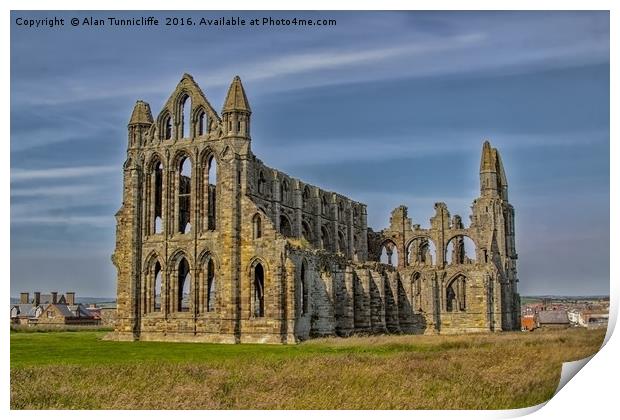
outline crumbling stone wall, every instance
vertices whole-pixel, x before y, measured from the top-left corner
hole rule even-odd
[[[123,171],[123,203],[117,214],[117,243],[112,259],[118,271],[116,328],[108,339],[228,342],[290,343],[316,336],[361,333],[430,333],[508,330],[518,328],[519,297],[516,291],[516,254],[514,244],[514,210],[508,202],[506,178],[498,151],[485,142],[481,162],[481,196],[473,202],[470,227],[465,227],[459,216],[451,217],[446,205],[438,202],[428,230],[412,223],[404,205],[393,210],[389,228],[376,233],[367,227],[367,205],[311,185],[265,165],[251,151],[251,109],[239,77],[234,78],[219,116],[191,76],[185,74],[154,120],[148,103],[137,101],[128,125],[128,149]],[[466,237],[474,243],[475,255],[466,257]],[[383,249],[387,249],[388,260],[381,263]]]

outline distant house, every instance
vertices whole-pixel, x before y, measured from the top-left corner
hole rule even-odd
[[[581,312],[579,309],[572,309],[566,312],[569,319],[571,326],[578,326]]]
[[[25,304],[19,303],[21,304],[15,304],[11,306],[10,318],[12,324],[24,325],[28,324],[30,319],[38,318],[41,314],[43,310],[42,306],[29,303]]]
[[[599,310],[588,310],[584,311],[579,314],[579,325],[588,328],[606,328],[608,324],[608,320],[609,316],[608,312],[603,311]]]
[[[57,292],[52,292],[49,294],[34,293],[34,297],[31,301],[29,293],[25,292],[20,294],[20,303],[11,305],[11,323],[22,325],[99,325],[100,319],[94,316],[84,305],[75,302],[75,292],[69,292],[59,296]]]
[[[557,310],[553,311],[547,310],[542,310],[537,315],[537,321],[536,323],[538,328],[568,328],[570,325],[570,323],[567,312],[564,310]]]

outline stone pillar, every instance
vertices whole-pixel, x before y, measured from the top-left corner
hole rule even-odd
[[[385,287],[386,279],[384,274],[375,271],[371,271],[370,288],[371,320],[371,327],[373,332],[383,333],[387,332],[386,325]]]
[[[198,283],[199,271],[194,264],[194,267],[190,270],[191,276],[191,280],[189,301],[189,312],[193,315],[194,321],[194,327],[195,329],[196,318],[199,311],[199,302]]]
[[[145,166],[144,179],[144,185],[142,199],[143,204],[141,217],[143,221],[142,226],[141,233],[143,237],[151,234],[151,226],[152,222],[151,213],[151,202],[155,202],[152,199],[153,194],[151,188],[151,183],[152,173],[148,172],[148,167]]]
[[[272,190],[273,204],[274,224],[275,230],[280,233],[280,225],[281,205],[281,201],[280,180],[276,178],[272,182]]]
[[[313,187],[314,201],[315,203],[314,208],[315,222],[314,233],[315,245],[320,248],[322,246],[321,239],[322,233],[321,229],[322,225],[322,206],[321,197],[317,189]]]
[[[282,335],[282,339],[283,343],[295,343],[295,337],[296,305],[296,291],[298,282],[296,276],[296,268],[291,259],[287,258],[285,265],[285,276],[283,276],[284,285],[283,290],[286,293],[283,293],[284,300],[283,304]]]
[[[398,287],[399,277],[398,272],[387,272],[387,280],[385,284],[385,309],[385,320],[387,331],[394,333],[400,332],[399,317],[399,300]]]
[[[302,238],[302,209],[303,203],[302,196],[302,192],[299,187],[299,182],[294,182],[295,187],[293,191],[294,197],[293,195],[293,200],[295,211],[295,217],[293,229],[293,234],[297,237]]]
[[[142,303],[141,306],[141,314],[144,315],[148,313],[148,285],[150,277],[150,268],[147,268],[142,271],[141,278],[142,287],[141,288],[141,294],[140,299]]]
[[[178,287],[179,283],[178,278],[179,278],[178,271],[171,267],[169,278],[170,284],[170,300],[169,298],[170,305],[169,309],[171,313],[179,312],[178,311],[179,304],[178,299]]]
[[[165,192],[163,200],[163,222],[163,231],[166,237],[168,238],[172,236],[174,232],[174,190],[175,184],[174,179],[175,171],[170,166],[170,160],[168,159],[168,163],[165,172],[164,186]]]
[[[499,280],[491,276],[493,283],[494,301],[495,323],[494,325],[495,331],[502,331],[504,318],[503,314],[502,299],[502,288],[503,286]]]
[[[345,336],[350,334],[354,331],[355,325],[355,318],[354,311],[355,303],[354,274],[352,266],[347,265],[345,269],[344,276],[343,290],[341,294],[342,304],[343,305],[341,323],[340,334]]]
[[[174,208],[171,220],[172,228],[172,232],[171,232],[173,236],[177,234],[179,230],[179,198],[178,194],[180,185],[180,179],[181,173],[180,168],[175,168],[173,175],[173,189],[172,193]]]
[[[203,265],[198,265],[202,263],[198,261],[196,264],[197,268],[196,273],[197,278],[198,296],[198,315],[204,316],[206,312],[207,308],[205,307],[206,293],[206,287],[209,287],[206,285],[207,277],[207,268]]]
[[[513,293],[511,285],[509,282],[506,282],[505,287],[504,305],[505,309],[504,310],[506,314],[506,322],[503,326],[503,330],[511,330],[513,323]]]
[[[356,277],[354,277],[354,291],[355,295],[354,302],[355,306],[354,311],[354,320],[355,330],[359,332],[367,332],[371,330],[371,318],[370,295],[370,286],[371,280],[370,271],[367,269],[359,269],[355,271]]]
[[[347,233],[348,257],[353,260],[354,256],[354,230],[355,232],[354,223],[354,219],[353,215],[352,202],[348,201],[346,206],[346,210],[348,213],[348,217],[346,218],[347,226]]]
[[[199,191],[200,196],[199,205],[199,228],[202,233],[208,230],[208,207],[209,199],[208,195],[209,191],[208,184],[208,175],[207,171],[208,167],[208,159],[205,163],[206,166],[202,166],[202,162],[199,167],[200,171],[198,175],[200,180]]]
[[[335,334],[335,322],[333,300],[333,273],[325,271],[317,272],[318,277],[316,280],[316,293],[313,300],[315,312],[311,322],[311,334],[322,336]]]
[[[218,278],[218,294],[221,293],[222,298],[222,314],[221,333],[231,336],[231,341],[237,342],[241,340],[241,286],[242,277],[241,272],[240,246],[241,230],[241,201],[240,186],[237,181],[237,174],[239,162],[239,158],[235,156],[228,161],[218,162],[218,190],[228,192],[218,196],[218,206],[220,210],[217,215],[216,227],[219,233],[219,240],[224,254],[221,257],[221,272]],[[273,287],[273,281],[278,281],[277,267],[272,267],[270,273],[265,266],[265,288]],[[265,310],[266,317],[273,316],[273,312],[269,312],[269,297],[266,291]]]
[[[162,282],[160,296],[160,309],[165,318],[168,318],[170,310],[170,270],[168,266],[165,270],[162,270]]]
[[[200,175],[202,172],[202,166],[198,160],[197,153],[194,153],[193,158],[195,162],[192,169],[191,204],[191,210],[190,219],[192,238],[193,236],[195,245],[198,237],[198,233],[200,230],[200,222],[201,218],[200,211]],[[197,257],[196,252],[193,258]],[[197,263],[196,258],[195,261]]]
[[[331,243],[332,247],[330,251],[334,252],[338,252],[338,245],[339,237],[338,233],[339,231],[339,221],[337,217],[337,203],[336,194],[332,193],[329,200],[329,208],[330,214],[327,216],[332,220],[331,227],[331,234],[332,238]]]
[[[360,214],[362,224],[362,228],[361,237],[359,238],[360,242],[360,248],[358,252],[361,263],[368,260],[368,237],[367,214],[367,209],[365,205],[361,205],[361,216]]]
[[[433,272],[429,280],[430,294],[430,304],[429,309],[431,312],[432,316],[427,318],[428,324],[426,331],[427,334],[432,334],[439,333],[441,329],[441,305],[440,301],[439,292],[440,287],[438,277],[437,279],[437,274]]]
[[[141,274],[141,219],[140,215],[142,210],[141,193],[142,178],[139,163],[136,161],[130,172],[131,184],[130,193],[131,197],[131,201],[134,205],[130,216],[131,220],[131,233],[130,266],[129,270],[130,284],[128,296],[128,302],[130,307],[128,323],[127,327],[131,330],[134,339],[138,338],[140,333],[139,331],[141,312],[140,292],[141,288],[140,280]]]
[[[152,271],[151,272],[148,284],[148,291],[147,289],[148,297],[148,312],[154,312],[155,308],[155,299],[156,275],[153,267]]]

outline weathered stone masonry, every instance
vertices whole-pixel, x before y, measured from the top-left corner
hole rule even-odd
[[[412,223],[404,205],[393,210],[389,228],[376,233],[367,227],[366,205],[300,181],[263,164],[251,151],[251,109],[239,77],[233,79],[220,117],[191,76],[186,73],[154,121],[148,103],[137,101],[129,122],[127,158],[124,167],[123,203],[117,214],[117,242],[112,259],[118,271],[116,329],[107,338],[121,340],[145,340],[290,343],[320,335],[393,332],[420,333],[450,333],[513,330],[520,326],[514,233],[514,211],[508,200],[506,179],[499,152],[484,142],[480,169],[481,195],[473,202],[470,226],[466,228],[459,216],[451,216],[444,203],[437,203],[428,230]]]

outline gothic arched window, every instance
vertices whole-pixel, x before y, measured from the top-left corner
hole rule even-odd
[[[254,317],[265,317],[265,302],[264,279],[264,270],[262,264],[257,263],[253,270],[253,313]]]
[[[205,308],[207,312],[211,312],[215,310],[216,304],[216,299],[217,287],[215,275],[215,268],[214,263],[212,258],[209,258],[206,269],[205,295],[206,299],[205,304]]]
[[[216,221],[217,189],[217,181],[218,167],[216,159],[212,156],[208,160],[207,169],[207,219],[207,230],[215,230],[217,225]]]
[[[189,265],[186,259],[183,257],[179,263],[177,271],[177,312],[185,312],[189,311],[190,306],[191,294],[191,278]]]
[[[256,213],[258,214],[255,214],[252,220],[253,232],[253,238],[256,239],[261,238],[262,234],[262,223],[260,214]]]
[[[181,107],[181,115],[180,117],[182,138],[186,139],[190,138],[191,134],[190,130],[191,124],[191,99],[189,96],[185,95],[180,103]]]
[[[178,218],[178,231],[181,233],[188,233],[191,229],[191,194],[192,172],[192,164],[189,158],[185,157],[180,162],[178,170],[178,207],[179,211]]]
[[[162,129],[163,137],[166,141],[167,140],[172,138],[172,118],[170,115],[166,115],[163,120],[162,125]]]
[[[265,183],[266,183],[264,175],[262,171],[259,172],[258,183],[258,191],[260,195],[265,194]]]
[[[150,222],[151,224],[151,232],[157,234],[163,231],[162,215],[163,189],[163,166],[160,161],[155,161],[151,167],[151,176],[150,180],[151,184],[151,192],[150,209],[152,217]]]
[[[206,113],[204,110],[200,110],[198,114],[197,123],[197,129],[196,131],[198,136],[202,136],[208,133],[208,118]]]

